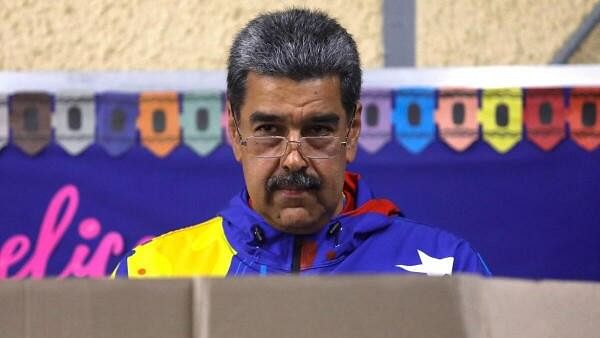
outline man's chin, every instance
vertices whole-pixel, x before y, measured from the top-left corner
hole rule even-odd
[[[284,232],[296,234],[310,234],[319,231],[322,225],[318,224],[317,221],[311,213],[304,207],[292,207],[290,208],[284,208],[280,213],[278,228]]]

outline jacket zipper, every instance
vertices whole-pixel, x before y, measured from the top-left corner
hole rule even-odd
[[[298,236],[294,236],[293,249],[292,264],[291,269],[292,273],[298,274],[300,271],[300,267],[302,248],[302,239]]]

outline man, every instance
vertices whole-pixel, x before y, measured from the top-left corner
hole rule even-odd
[[[361,69],[356,45],[351,36],[334,20],[319,12],[293,9],[259,16],[253,20],[237,35],[230,51],[227,75],[229,127],[235,159],[242,164],[246,187],[219,216],[201,224],[168,233],[134,249],[118,266],[113,275],[126,277],[213,276],[238,276],[254,274],[422,273],[432,275],[443,275],[455,272],[489,274],[480,257],[466,242],[440,230],[421,225],[402,217],[398,208],[389,200],[373,198],[367,184],[356,174],[345,172],[346,164],[355,159],[361,124]]]

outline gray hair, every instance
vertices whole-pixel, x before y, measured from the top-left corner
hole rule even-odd
[[[339,23],[322,12],[303,9],[290,9],[284,11],[262,14],[248,23],[237,35],[230,50],[228,62],[227,93],[234,114],[238,118],[244,101],[247,75],[251,71],[261,75],[282,76],[298,81],[336,74],[340,78],[342,104],[348,116],[354,113],[356,103],[360,97],[362,77],[359,56],[356,44],[352,37]]]

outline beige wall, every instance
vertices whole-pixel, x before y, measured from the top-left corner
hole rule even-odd
[[[547,64],[569,36],[576,29],[598,0],[462,0],[417,0],[417,36],[416,53],[418,66],[478,65],[497,64]]]
[[[236,31],[259,12],[297,5],[323,9],[338,19],[356,37],[365,69],[383,67],[383,37],[382,0],[177,0],[0,0],[0,70],[103,70],[224,69],[227,50]],[[417,66],[430,66],[508,64],[546,64],[590,11],[597,0],[416,0]],[[600,34],[594,34],[586,42],[586,46],[573,57],[578,62],[599,62]]]
[[[270,1],[248,0],[88,0],[0,0],[0,69],[27,70],[81,70],[184,69],[221,69],[225,67],[227,51],[234,35],[245,23],[259,12],[288,7],[294,4],[323,9],[338,19],[358,40],[363,64],[367,67],[381,67],[383,58],[381,0]]]
[[[590,63],[600,64],[600,23],[595,28],[586,38],[572,56],[569,62],[573,64]]]

